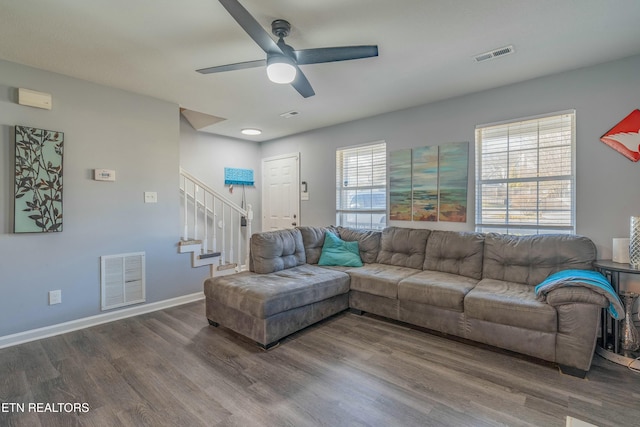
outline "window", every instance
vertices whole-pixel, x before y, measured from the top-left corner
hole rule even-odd
[[[383,229],[386,225],[386,142],[339,149],[336,152],[336,224],[347,227],[371,229]]]
[[[493,231],[514,234],[575,233],[575,141],[575,111],[569,111],[547,116],[525,119],[515,122],[478,126],[476,130],[476,230],[484,232]]]

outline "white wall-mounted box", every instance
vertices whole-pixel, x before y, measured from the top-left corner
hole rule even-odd
[[[52,108],[52,98],[51,94],[36,91],[23,88],[18,88],[18,103],[22,105],[51,110]]]
[[[144,203],[157,203],[158,199],[157,198],[157,192],[144,192]]]
[[[101,169],[94,169],[94,180],[99,181],[114,181],[116,180],[115,175],[115,170]]]

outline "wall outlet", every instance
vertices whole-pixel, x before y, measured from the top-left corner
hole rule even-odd
[[[49,305],[60,304],[61,302],[61,290],[55,290],[49,292]]]

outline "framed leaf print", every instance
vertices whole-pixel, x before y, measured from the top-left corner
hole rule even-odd
[[[63,184],[63,150],[64,134],[61,132],[22,126],[15,126],[15,186],[14,233],[49,232],[62,232],[63,216],[62,204]]]

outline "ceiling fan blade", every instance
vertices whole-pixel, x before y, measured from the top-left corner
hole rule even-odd
[[[312,97],[315,93],[308,80],[304,74],[299,67],[295,67],[297,68],[297,73],[295,79],[291,84],[304,98]]]
[[[358,59],[378,56],[378,49],[377,45],[364,45],[362,46],[354,46],[336,47],[294,50],[294,54],[299,65],[320,63]]]
[[[228,12],[257,44],[268,54],[276,53],[283,54],[280,48],[276,43],[248,11],[236,0],[218,0]]]
[[[257,67],[266,66],[266,60],[257,60],[253,61],[250,61],[219,66],[204,68],[196,70],[198,72],[202,74],[207,74],[223,72]]]

